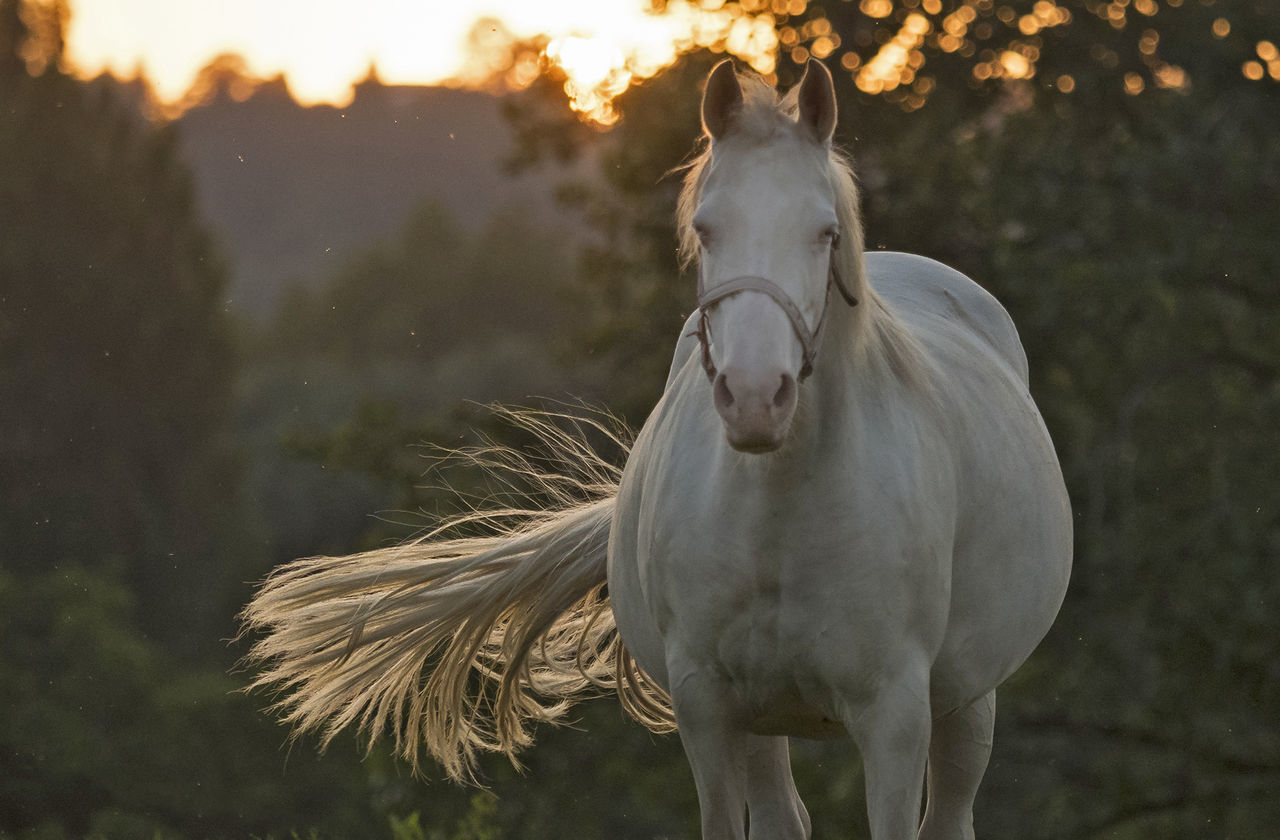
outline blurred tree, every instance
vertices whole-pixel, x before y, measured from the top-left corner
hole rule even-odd
[[[330,277],[319,295],[298,288],[284,311],[264,334],[264,340],[291,354],[320,356],[358,366],[375,360],[413,363],[423,366],[463,346],[536,334],[540,342],[552,337],[573,317],[571,302],[564,299],[571,255],[557,232],[546,230],[516,207],[502,208],[479,232],[464,231],[445,208],[429,202],[416,209],[394,241],[375,243],[365,248]]]
[[[1076,580],[1058,626],[1029,666],[1003,690],[998,745],[979,811],[979,835],[994,837],[1266,837],[1279,815],[1271,793],[1280,781],[1280,674],[1277,670],[1280,534],[1275,418],[1280,415],[1280,248],[1276,243],[1280,120],[1272,56],[1280,11],[1261,0],[1081,2],[870,0],[819,6],[793,0],[777,13],[784,85],[809,53],[843,67],[841,139],[859,158],[870,245],[923,252],[962,268],[997,293],[1013,312],[1031,356],[1035,390],[1058,442],[1079,516]],[[240,480],[226,425],[233,364],[216,253],[196,223],[170,130],[143,126],[101,89],[74,83],[58,71],[63,5],[0,3],[0,353],[0,834],[220,837],[321,828],[320,836],[360,836],[395,813],[394,836],[638,838],[691,833],[696,805],[676,739],[653,740],[606,702],[583,706],[584,731],[543,731],[526,776],[490,762],[497,803],[410,780],[379,750],[361,767],[344,741],[323,761],[300,744],[280,781],[282,733],[213,670],[181,669],[139,627],[176,649],[220,661],[196,645],[231,614],[237,581],[266,564],[228,535],[248,531],[235,492]],[[538,80],[511,109],[526,160],[600,145],[602,184],[565,186],[595,232],[574,278],[558,239],[516,213],[471,237],[438,208],[423,207],[401,237],[355,258],[320,296],[294,298],[275,326],[278,344],[251,350],[238,431],[265,452],[286,446],[324,467],[373,477],[343,504],[355,514],[339,522],[290,473],[273,503],[294,503],[300,552],[345,551],[387,538],[364,514],[385,505],[432,509],[445,500],[422,493],[415,440],[453,443],[478,417],[456,402],[569,391],[602,399],[637,426],[657,397],[694,285],[677,267],[671,218],[679,174],[697,128],[698,85],[716,56],[697,53],[619,100],[623,122],[602,138],[564,108],[555,79]],[[802,745],[797,775],[822,837],[849,833],[861,784],[851,745]]]
[[[1280,407],[1280,247],[1269,233],[1280,219],[1265,197],[1280,189],[1280,156],[1272,139],[1280,129],[1277,90],[1238,79],[1210,91],[1122,99],[1118,108],[1101,109],[1086,100],[1017,112],[975,138],[987,165],[967,168],[947,192],[957,197],[952,213],[969,224],[969,242],[988,242],[985,253],[956,251],[956,260],[990,285],[1013,308],[1031,356],[1036,387],[1061,451],[1079,516],[1076,575],[1058,632],[1052,635],[1011,723],[1021,731],[1009,740],[1024,769],[1039,764],[1049,743],[1060,762],[1054,798],[1073,827],[1059,836],[1198,836],[1210,822],[1232,836],[1263,836],[1276,815],[1270,795],[1280,776],[1280,740],[1272,723],[1280,714],[1280,678],[1268,654],[1280,637],[1264,615],[1280,596],[1271,568],[1280,550],[1280,503],[1275,418]]]
[[[0,837],[235,838],[323,825],[336,836],[362,836],[369,826],[384,823],[375,787],[357,765],[304,750],[287,762],[287,778],[280,771],[287,761],[279,729],[256,708],[259,704],[235,692],[238,683],[217,670],[179,669],[135,627],[136,600],[116,571],[65,562],[54,572],[18,575],[0,569],[0,736]]]
[[[269,523],[277,561],[312,553],[342,553],[414,527],[370,526],[369,513],[394,507],[393,520],[415,522],[423,505],[433,508],[440,494],[415,492],[429,464],[416,442],[459,443],[478,414],[468,403],[574,392],[557,360],[568,345],[578,307],[564,296],[572,270],[571,251],[564,238],[515,207],[500,210],[480,230],[466,230],[443,208],[429,202],[418,209],[391,240],[370,244],[311,291],[300,286],[284,300],[276,319],[249,334],[239,393],[238,436],[253,453],[249,489]]]
[[[51,837],[235,837],[326,824],[347,837],[386,820],[377,792],[363,768],[311,759],[296,760],[288,782],[280,780],[282,736],[224,674],[231,655],[222,641],[232,632],[248,569],[259,564],[255,522],[239,505],[239,465],[228,433],[234,356],[220,296],[223,271],[192,210],[190,181],[176,158],[172,130],[148,126],[118,100],[109,85],[79,83],[59,71],[65,4],[0,1],[0,274],[0,727],[0,836]]]
[[[577,332],[580,356],[599,357],[605,365],[600,385],[603,402],[637,428],[660,395],[677,335],[695,304],[692,276],[680,271],[672,219],[681,180],[680,165],[688,160],[699,121],[700,86],[715,57],[708,54],[689,55],[659,77],[627,90],[617,101],[624,114],[635,114],[615,125],[606,137],[596,137],[592,151],[600,155],[600,186],[577,181],[562,187],[562,199],[578,209],[595,235],[580,251],[577,293],[588,308]],[[512,98],[508,110],[519,144],[513,166],[531,165],[549,155],[567,159],[588,138],[554,86],[537,85]]]
[[[220,291],[224,276],[215,250],[194,216],[190,180],[177,161],[172,131],[147,127],[107,91],[79,84],[60,72],[59,5],[5,1],[0,42],[13,50],[0,59],[5,75],[0,88],[0,152],[7,162],[0,175],[0,401],[0,523],[7,569],[36,573],[63,558],[125,560],[129,582],[141,598],[140,616],[148,631],[178,650],[225,632],[236,572],[210,575],[210,566],[226,562],[244,524],[238,513],[236,462],[227,436],[233,356]]]

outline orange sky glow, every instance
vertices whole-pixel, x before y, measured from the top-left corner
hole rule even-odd
[[[937,82],[926,68],[926,49],[975,58],[970,69],[976,84],[992,79],[1028,80],[1037,76],[1042,31],[1070,24],[1074,15],[1058,0],[1037,0],[1023,13],[993,0],[902,0],[858,0],[858,10],[869,19],[886,24],[883,38],[858,48],[844,43],[821,13],[799,24],[810,0],[666,0],[661,15],[651,10],[657,0],[362,0],[358,3],[322,0],[68,0],[72,11],[66,51],[72,70],[88,78],[106,70],[122,78],[145,76],[166,112],[176,113],[202,68],[222,54],[238,54],[248,75],[261,79],[283,75],[294,97],[303,104],[349,104],[355,83],[368,77],[371,67],[383,83],[479,86],[497,78],[514,88],[526,86],[551,64],[563,71],[568,102],[587,119],[607,126],[619,118],[611,101],[635,82],[654,76],[686,52],[704,47],[734,55],[768,79],[782,54],[799,64],[811,55],[837,63],[863,93],[885,96],[910,111],[922,106]],[[1133,21],[1146,28],[1138,46],[1150,74],[1125,73],[1124,90],[1136,96],[1149,86],[1183,89],[1190,83],[1185,70],[1160,58],[1155,20],[1162,6],[1154,0],[1120,0],[1095,5],[1093,12],[1118,29]],[[1249,80],[1280,79],[1280,56],[1272,41],[1261,41],[1241,71]],[[1226,38],[1232,28],[1225,17],[1213,22],[1213,38]],[[1076,82],[1064,74],[1049,82],[1068,95]],[[511,50],[514,42],[532,43],[533,49]],[[1168,8],[1180,7],[1185,0],[1164,0]],[[1002,42],[992,36],[1008,31]]]
[[[219,54],[234,53],[244,57],[248,73],[262,78],[284,74],[292,93],[301,103],[349,103],[353,85],[375,66],[380,79],[389,84],[475,84],[493,68],[486,66],[484,50],[467,49],[472,30],[502,41],[539,37],[546,41],[542,59],[559,65],[567,75],[566,90],[575,109],[604,124],[617,119],[609,101],[635,80],[653,76],[687,50],[714,45],[737,55],[763,74],[773,71],[778,45],[769,0],[670,0],[663,15],[652,14],[649,0],[367,0],[357,4],[325,0],[73,0],[66,50],[74,70],[85,77],[108,71],[125,79],[144,74],[163,103],[179,102],[203,67]],[[508,81],[531,82],[538,69],[536,60],[508,70]],[[486,18],[498,23],[475,30],[477,22]]]

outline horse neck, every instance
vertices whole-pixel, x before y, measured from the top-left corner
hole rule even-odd
[[[813,374],[802,390],[805,408],[796,419],[802,424],[794,433],[809,440],[819,451],[830,443],[828,436],[848,434],[851,422],[858,424],[852,414],[861,414],[894,401],[895,397],[906,392],[923,392],[927,387],[927,371],[922,350],[897,317],[891,306],[863,283],[857,307],[850,307],[834,296]]]

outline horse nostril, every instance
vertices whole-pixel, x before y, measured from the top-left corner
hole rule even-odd
[[[734,398],[727,384],[726,378],[724,373],[720,373],[715,380],[713,388],[714,400],[717,407],[720,411],[728,410],[734,403]]]
[[[796,383],[794,377],[784,372],[781,376],[781,384],[773,398],[773,403],[776,408],[782,409],[787,407],[795,398]]]

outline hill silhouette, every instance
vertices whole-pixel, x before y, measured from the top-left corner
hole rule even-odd
[[[298,105],[282,79],[257,82],[245,91],[245,80],[224,72],[199,103],[178,118],[181,153],[195,175],[200,211],[225,246],[230,267],[229,308],[257,319],[271,315],[284,290],[294,283],[318,284],[355,251],[398,231],[414,208],[431,201],[445,208],[465,227],[476,229],[500,208],[517,206],[545,221],[549,231],[562,231],[574,225],[571,216],[554,202],[555,185],[565,178],[564,170],[535,169],[512,176],[502,165],[513,149],[512,135],[503,118],[501,96],[485,92],[436,87],[387,86],[372,76],[357,86],[354,101],[346,108]]]

